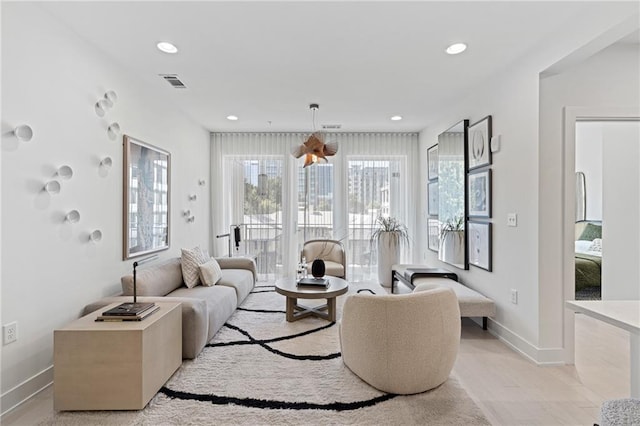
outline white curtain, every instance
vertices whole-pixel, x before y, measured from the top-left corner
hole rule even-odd
[[[308,133],[213,133],[211,139],[211,154],[212,230],[215,235],[229,232],[229,226],[243,220],[244,183],[241,177],[243,173],[241,161],[270,157],[282,159],[282,206],[282,241],[280,245],[283,275],[293,274],[299,257],[298,214],[298,191],[302,159],[295,159],[291,154],[292,147],[299,145],[308,137]],[[330,133],[326,138],[327,142],[335,141],[340,146],[337,155],[329,158],[333,171],[332,205],[333,215],[333,237],[343,239],[343,243],[348,247],[349,233],[349,162],[360,160],[372,161],[379,160],[393,160],[390,172],[388,203],[389,215],[394,216],[407,225],[411,236],[421,235],[416,228],[418,213],[415,207],[419,196],[418,168],[418,133]],[[227,242],[223,239],[216,239],[214,235],[212,239],[212,252],[219,256],[227,255]],[[404,260],[411,262],[417,261],[408,254]]]

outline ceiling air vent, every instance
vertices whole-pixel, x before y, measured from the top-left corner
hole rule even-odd
[[[341,124],[323,124],[321,125],[322,129],[329,130],[341,129]]]
[[[160,74],[160,76],[164,79],[173,87],[178,89],[182,89],[186,88],[186,87],[183,82],[179,80],[178,76],[175,74]]]

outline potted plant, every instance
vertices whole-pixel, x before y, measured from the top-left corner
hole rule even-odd
[[[377,243],[378,263],[378,279],[381,284],[386,287],[391,287],[391,271],[392,265],[400,262],[400,251],[403,246],[409,246],[409,234],[406,226],[393,217],[383,217],[381,216],[376,219],[376,227],[372,233],[370,240],[371,244]]]
[[[450,264],[464,264],[464,217],[458,216],[444,223],[440,232],[440,239],[441,243],[439,253],[439,259]]]

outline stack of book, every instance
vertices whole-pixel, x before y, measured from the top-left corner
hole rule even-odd
[[[326,278],[313,278],[309,277],[307,278],[303,278],[297,281],[297,286],[305,286],[314,287],[327,288],[329,285],[329,280]]]
[[[141,321],[159,309],[159,307],[154,303],[123,303],[115,307],[105,311],[95,319],[97,321]]]

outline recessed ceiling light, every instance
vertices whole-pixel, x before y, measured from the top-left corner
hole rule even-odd
[[[466,50],[467,46],[466,44],[462,43],[456,43],[451,45],[446,49],[446,53],[453,55],[461,53]]]
[[[398,115],[396,115],[389,118],[393,121],[397,121],[402,120],[403,117]]]
[[[238,120],[238,117],[234,115],[228,115],[226,118],[231,121],[235,121]]]
[[[178,50],[176,46],[169,42],[160,42],[158,43],[157,44],[157,48],[163,52],[172,54],[178,52]]]

